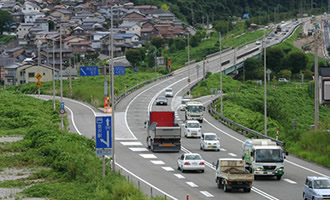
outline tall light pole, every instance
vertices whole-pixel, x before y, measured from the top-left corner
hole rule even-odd
[[[55,95],[55,38],[53,38],[53,72],[52,76],[53,86],[53,105],[54,111],[56,110]]]
[[[62,66],[63,68],[62,64],[63,60],[62,62],[62,26],[60,23],[60,88],[61,100],[61,104],[63,101],[63,79]],[[61,126],[62,130],[64,129],[63,114],[61,114]]]
[[[219,46],[220,50],[220,90],[221,94],[220,92],[221,106],[221,115],[223,115],[223,100],[222,85],[222,56],[221,49],[222,51],[221,42],[221,32],[219,32],[219,44],[220,48]]]
[[[112,100],[111,98],[112,110],[112,118],[111,116],[112,123],[111,127],[112,139],[112,172],[115,172],[115,130],[114,126],[115,122],[114,120],[115,116],[115,110],[114,91],[114,64],[113,53],[114,42],[113,23],[113,6],[111,6],[111,44],[111,68],[112,68],[111,72],[111,76],[112,82],[111,80],[112,85],[111,88],[111,92]]]
[[[315,109],[314,118],[315,130],[319,129],[318,128],[319,114],[319,88],[318,86],[319,82],[318,65],[318,38],[317,34],[318,32],[317,28],[317,23],[315,23],[314,41],[314,74],[315,86],[314,91]]]
[[[188,82],[189,96],[191,95],[190,80],[190,63],[189,65],[190,59],[190,54],[189,41],[189,37],[190,33],[188,33]]]
[[[37,41],[38,53],[38,70],[39,72],[40,64],[40,50],[42,42],[39,40]],[[38,87],[38,97],[40,100],[40,87]]]
[[[267,92],[266,75],[266,69],[267,71],[266,66],[266,42],[265,44],[266,38],[266,28],[264,28],[264,37],[263,41],[264,55],[264,128],[265,136],[267,136]]]

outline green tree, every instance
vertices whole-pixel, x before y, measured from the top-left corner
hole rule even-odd
[[[197,47],[199,45],[200,41],[200,39],[195,35],[191,37],[190,42],[191,47]]]
[[[284,66],[286,66],[287,65],[282,66],[282,59],[284,58],[284,54],[282,50],[280,48],[274,47],[272,48],[267,48],[266,52],[266,56],[267,68],[270,68],[273,72],[277,73],[282,70]]]
[[[8,31],[12,22],[13,22],[13,19],[9,12],[4,10],[0,10],[0,31],[1,35],[2,35],[4,31]]]
[[[54,21],[50,20],[48,20],[49,31],[51,31],[55,30],[55,25]]]
[[[286,70],[281,70],[278,74],[278,76],[283,78],[290,79],[290,78],[292,74],[291,70],[285,69]]]
[[[153,53],[149,53],[148,56],[148,66],[151,68],[155,66],[155,58]]]
[[[291,52],[286,56],[285,61],[285,66],[286,64],[287,68],[290,68],[293,74],[296,74],[305,69],[306,69],[307,65],[308,59],[305,53],[297,51],[298,52]]]
[[[177,50],[184,50],[186,46],[186,41],[183,39],[176,39],[175,42],[175,46]]]
[[[162,4],[160,8],[161,9],[167,11],[169,11],[169,8],[167,4]]]
[[[262,60],[251,57],[253,58],[248,58],[244,63],[245,76],[245,80],[253,80],[261,78],[259,76],[258,70],[262,67]]]
[[[126,59],[133,65],[131,66],[136,66],[136,65],[140,60],[141,62],[141,52],[139,50],[135,49],[128,49],[128,51],[127,49],[125,53]]]
[[[163,47],[163,46],[165,42],[165,40],[163,38],[155,37],[154,38],[153,37],[151,41],[152,45],[153,45],[158,49],[162,47]]]
[[[220,32],[224,34],[225,33],[227,33],[227,22],[222,20],[217,21],[215,23],[215,27],[214,27],[218,33],[219,32]]]

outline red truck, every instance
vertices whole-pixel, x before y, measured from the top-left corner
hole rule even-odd
[[[179,152],[181,148],[181,128],[175,121],[175,113],[172,111],[151,111],[149,115],[149,121],[145,122],[148,134],[147,139],[147,146],[154,152]]]

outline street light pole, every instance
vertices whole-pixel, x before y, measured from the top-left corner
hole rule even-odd
[[[190,80],[190,62],[189,64],[190,60],[190,54],[189,41],[189,37],[190,33],[188,33],[188,82],[189,96],[191,95]]]
[[[221,94],[220,92],[221,106],[221,115],[223,115],[223,100],[222,85],[222,56],[221,49],[222,51],[221,42],[221,32],[219,32],[219,44],[220,48],[219,46],[220,50],[220,90]]]
[[[63,79],[62,66],[63,68],[62,64],[63,60],[62,62],[62,26],[60,23],[60,85],[61,101],[62,104],[63,100]],[[61,126],[62,130],[64,129],[63,114],[61,114]]]
[[[318,33],[317,27],[317,23],[315,23],[314,41],[314,76],[315,84],[314,93],[315,99],[314,97],[315,103],[315,109],[314,118],[315,130],[319,129],[318,128],[319,114],[319,86],[318,88],[319,81],[318,64],[318,40],[317,31]]]
[[[111,116],[112,124],[111,128],[112,138],[112,172],[115,172],[115,128],[114,126],[115,122],[114,117],[115,119],[115,113],[114,88],[114,62],[113,58],[114,54],[113,51],[114,43],[113,24],[113,6],[111,6],[111,44],[111,69],[112,67],[111,73],[111,77],[112,81],[111,92],[112,100],[111,98],[112,110],[112,118]]]
[[[54,37],[53,39],[53,74],[52,78],[53,84],[53,105],[54,111],[56,110],[55,95],[55,41],[54,43],[55,39]]]
[[[38,70],[39,72],[40,64],[40,54],[41,42],[39,39],[37,43],[38,51]],[[40,100],[40,87],[38,87],[38,97]]]
[[[266,36],[266,28],[264,28],[264,38],[263,42],[264,54],[264,128],[265,136],[267,136],[267,92],[266,75],[266,42],[265,44]]]

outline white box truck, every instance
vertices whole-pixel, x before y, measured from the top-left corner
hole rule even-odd
[[[192,100],[188,102],[187,103],[185,109],[185,120],[197,120],[201,122],[202,124],[203,120],[203,111],[205,111],[205,108],[201,102],[193,100]]]
[[[275,177],[280,180],[284,173],[284,162],[285,156],[281,146],[278,146],[277,143],[269,139],[248,139],[242,144],[243,154],[243,160],[245,161],[246,167],[249,171],[255,175],[256,180],[258,176],[270,176]]]

